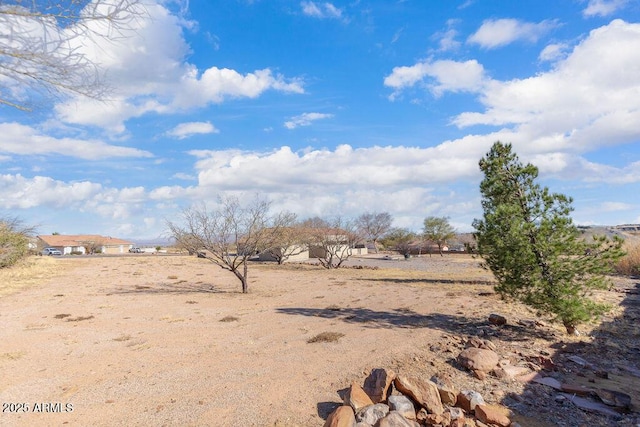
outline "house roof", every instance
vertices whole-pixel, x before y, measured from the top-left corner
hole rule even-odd
[[[40,235],[36,236],[49,246],[59,247],[72,246],[81,246],[89,242],[105,246],[116,245],[129,245],[133,243],[125,240],[107,236],[95,235]]]

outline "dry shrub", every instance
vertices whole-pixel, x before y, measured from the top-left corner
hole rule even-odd
[[[627,276],[640,276],[640,245],[636,245],[626,249],[627,253],[615,266],[615,271],[619,274]]]
[[[344,334],[336,332],[323,332],[307,340],[307,343],[328,342],[337,342],[340,338],[344,336]]]
[[[227,316],[221,319],[220,318],[220,322],[226,322],[239,321],[239,318],[234,316]]]

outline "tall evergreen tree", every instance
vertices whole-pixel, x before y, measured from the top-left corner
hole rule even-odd
[[[484,266],[492,271],[498,282],[495,290],[504,297],[517,299],[543,313],[550,314],[563,323],[569,333],[575,333],[577,325],[605,312],[608,307],[589,298],[593,289],[605,289],[611,284],[605,274],[611,271],[614,262],[622,256],[622,239],[615,237],[611,240],[604,236],[595,236],[590,241],[581,237],[570,216],[572,199],[562,194],[550,193],[549,189],[536,183],[538,168],[530,164],[523,165],[512,151],[512,145],[496,142],[478,165],[485,176],[480,186],[484,217],[473,221],[479,254],[484,258]]]

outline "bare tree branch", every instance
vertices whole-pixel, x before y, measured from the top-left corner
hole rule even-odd
[[[9,4],[0,0],[0,103],[22,110],[30,110],[35,94],[47,96],[69,94],[77,94],[101,100],[110,89],[103,83],[101,66],[88,58],[82,51],[82,46],[89,40],[104,40],[113,41],[124,36],[125,30],[134,28],[135,21],[146,15],[146,10],[141,0],[12,0]]]

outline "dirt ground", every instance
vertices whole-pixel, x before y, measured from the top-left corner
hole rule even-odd
[[[529,353],[554,355],[559,351],[593,345],[595,336],[566,337],[560,328],[547,323],[532,330],[520,326],[493,332],[485,319],[491,312],[505,315],[513,325],[517,319],[535,319],[535,315],[522,306],[504,303],[492,292],[491,275],[478,267],[477,261],[466,256],[424,257],[407,261],[353,259],[349,265],[360,267],[329,270],[309,265],[250,265],[250,294],[241,294],[238,279],[205,260],[192,257],[143,254],[118,257],[92,257],[34,258],[49,271],[22,287],[11,287],[10,279],[0,284],[0,394],[2,405],[1,426],[213,426],[321,426],[329,412],[341,402],[337,392],[356,380],[361,383],[372,368],[385,367],[403,373],[425,376],[446,372],[461,387],[479,390],[488,401],[509,404],[520,411],[522,425],[635,425],[636,419],[629,415],[613,424],[610,418],[589,414],[557,401],[537,387],[527,390],[523,383],[489,378],[481,382],[452,363],[462,338],[487,332],[502,354]],[[588,326],[587,333],[624,315],[624,292],[612,292],[609,297],[618,307],[602,324]],[[337,341],[308,343],[310,339],[323,332],[343,334]],[[621,283],[622,289],[632,289],[636,282],[628,280]],[[636,328],[626,332],[638,347]],[[632,345],[625,357],[637,355]],[[589,359],[589,349],[580,354]]]

